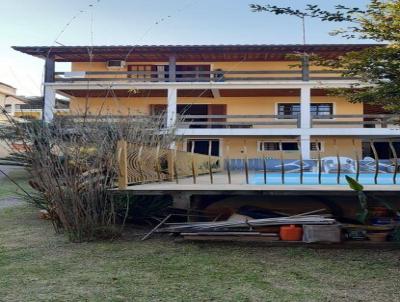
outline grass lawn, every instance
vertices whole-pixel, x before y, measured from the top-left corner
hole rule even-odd
[[[21,186],[25,190],[30,191],[31,189],[28,183],[29,176],[26,171],[21,168],[8,168],[7,170],[2,166],[0,166],[0,169],[5,170],[7,174],[11,178]],[[15,196],[24,192],[19,188],[11,181],[2,174],[0,172],[0,199],[7,197]],[[13,171],[8,171],[11,170]]]
[[[7,301],[400,301],[399,291],[400,283],[400,251],[352,250],[316,250],[301,248],[271,248],[254,245],[174,243],[170,238],[155,238],[142,242],[132,234],[120,241],[76,244],[67,242],[63,236],[55,235],[49,221],[37,220],[37,210],[29,206],[20,206],[0,210],[0,301]]]

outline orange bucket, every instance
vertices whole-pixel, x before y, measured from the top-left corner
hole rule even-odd
[[[301,241],[302,239],[302,227],[299,227],[294,225],[290,225],[288,226],[281,226],[280,229],[280,236],[281,240],[286,241]]]

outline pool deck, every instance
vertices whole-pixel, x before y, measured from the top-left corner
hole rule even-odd
[[[120,191],[125,191],[135,195],[157,195],[187,193],[195,195],[320,195],[331,194],[350,195],[357,194],[346,185],[337,185],[317,184],[313,185],[285,184],[268,184],[256,185],[246,184],[245,174],[231,174],[231,184],[228,184],[228,176],[224,173],[215,173],[213,176],[213,184],[211,184],[210,175],[201,175],[196,177],[196,182],[194,185],[192,177],[183,178],[178,180],[178,183],[171,181],[167,182],[133,185],[129,186],[125,189],[117,189]],[[391,195],[400,193],[400,185],[381,185],[365,185],[364,190],[370,192],[375,192],[381,194],[387,194]]]

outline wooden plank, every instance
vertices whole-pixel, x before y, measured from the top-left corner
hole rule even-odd
[[[119,165],[118,184],[118,188],[121,189],[126,189],[128,186],[128,180],[127,159],[127,143],[125,140],[121,140],[117,142],[117,158]]]
[[[233,232],[225,231],[213,231],[209,232],[184,232],[180,233],[180,235],[185,236],[251,236],[272,237],[276,237],[279,235],[276,233],[263,233],[259,232],[243,231],[236,231],[238,232],[232,231]]]
[[[141,241],[143,241],[147,239],[158,229],[173,215],[171,214],[168,215],[155,227],[148,233],[143,237],[142,236]]]
[[[212,142],[210,139],[208,142],[209,146],[208,151],[208,166],[210,178],[210,183],[213,184],[213,179],[212,162],[212,153],[211,155],[212,149]]]
[[[200,236],[190,235],[186,235],[182,237],[186,240],[197,241],[227,241],[248,242],[259,242],[280,241],[279,237],[263,236],[254,235],[252,236],[231,236],[227,235],[223,236]]]

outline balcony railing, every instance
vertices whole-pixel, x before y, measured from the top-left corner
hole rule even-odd
[[[372,114],[356,115],[358,114],[350,115],[352,114],[346,115],[339,114],[336,115],[312,116],[312,121],[311,123],[312,127],[321,127],[344,126],[350,128],[356,127],[367,128],[400,128],[400,115],[396,114]]]
[[[353,80],[357,78],[342,77],[343,70],[312,70],[305,72],[302,70],[247,70],[235,71],[216,70],[212,71],[176,71],[174,76],[167,71],[89,71],[67,72],[55,72],[55,82],[97,81],[117,81],[140,82],[214,82],[237,81],[270,81],[295,80],[299,81],[320,80]]]
[[[294,115],[192,115],[185,114],[177,116],[177,128],[218,128],[222,129],[226,128],[230,129],[247,128],[300,128],[300,115],[292,116]],[[400,129],[400,116],[395,114],[355,114],[351,115],[335,115],[311,116],[311,126],[315,128],[322,128],[326,127],[333,128],[390,128]],[[139,122],[145,119],[153,119],[158,120],[161,118],[166,119],[166,116],[149,115],[115,115],[111,116],[105,115],[104,120],[108,122],[118,122],[128,119],[133,119]],[[86,115],[85,117],[78,115],[64,115],[57,118],[77,122],[89,122],[98,120],[98,116],[94,115]],[[166,128],[166,120],[163,124]]]
[[[276,128],[282,127],[285,128],[289,127],[292,128],[298,128],[300,124],[300,118],[289,115],[183,115],[178,118],[179,122],[177,126],[179,128],[269,128],[267,127]]]

